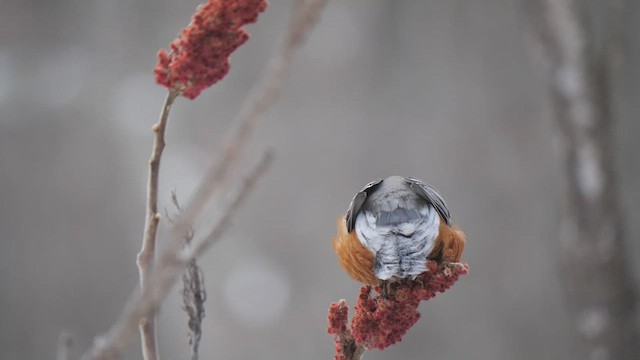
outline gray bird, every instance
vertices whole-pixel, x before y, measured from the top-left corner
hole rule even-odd
[[[371,182],[355,195],[344,218],[344,224],[339,224],[338,236],[334,240],[334,248],[342,266],[355,280],[371,284],[377,284],[381,281],[397,279],[413,278],[427,270],[427,259],[458,261],[464,248],[464,234],[452,227],[450,213],[441,195],[430,185],[416,178],[396,176],[392,176],[385,179]]]

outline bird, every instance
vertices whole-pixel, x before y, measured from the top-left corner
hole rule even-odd
[[[459,261],[465,246],[465,236],[462,231],[453,226],[450,212],[443,198],[435,188],[419,179],[411,177],[392,176],[369,183],[353,197],[345,214],[339,217],[337,222],[338,232],[333,241],[333,248],[343,269],[355,280],[368,285],[388,285],[393,282],[404,279],[414,279],[420,274],[428,270],[427,261],[434,260],[439,263]]]

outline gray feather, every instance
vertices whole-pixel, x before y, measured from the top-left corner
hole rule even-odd
[[[383,180],[378,180],[368,184],[353,197],[346,215],[347,231],[356,233],[358,240],[375,256],[374,273],[380,279],[405,278],[417,275],[427,270],[426,265],[427,256],[434,248],[441,220],[450,225],[450,213],[440,194],[431,186],[417,179],[391,175]]]
[[[444,200],[434,187],[429,184],[425,183],[418,179],[409,177],[405,177],[406,181],[410,184],[411,189],[413,190],[420,196],[429,202],[436,210],[447,225],[451,225],[451,216],[447,206]]]
[[[346,214],[346,223],[348,232],[350,233],[353,231],[355,224],[355,220],[362,207],[366,200],[367,196],[373,192],[382,182],[384,180],[380,179],[369,183],[359,192],[355,195],[350,204]]]

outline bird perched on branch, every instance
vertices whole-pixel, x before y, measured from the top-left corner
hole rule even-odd
[[[441,195],[430,185],[416,178],[396,176],[392,176],[385,179],[371,182],[355,195],[345,215],[338,218],[338,233],[333,242],[333,246],[342,267],[351,277],[360,282],[372,285],[387,284],[391,281],[400,279],[413,278],[427,270],[427,260],[444,261],[459,261],[465,246],[465,238],[463,232],[452,227],[450,212]]]

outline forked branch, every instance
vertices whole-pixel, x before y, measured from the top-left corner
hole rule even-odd
[[[172,237],[168,247],[161,256],[148,281],[148,286],[142,291],[133,296],[116,322],[105,335],[96,338],[93,347],[83,355],[83,359],[97,359],[104,360],[119,359],[126,346],[134,335],[139,319],[143,318],[155,313],[177,279],[190,261],[198,256],[221,237],[226,229],[232,216],[270,164],[272,156],[267,152],[261,160],[230,195],[219,217],[209,235],[189,248],[183,249],[183,238],[179,236]]]
[[[159,122],[151,126],[155,136],[151,156],[149,162],[149,169],[147,191],[147,197],[146,216],[142,247],[137,256],[137,265],[139,270],[140,286],[143,291],[147,288],[154,261],[158,226],[161,217],[157,207],[160,163],[165,143],[164,137],[171,107],[178,94],[177,92],[172,90],[168,92],[160,116]],[[139,324],[142,342],[143,359],[147,360],[157,360],[157,346],[155,324],[155,314],[149,316],[141,319]]]

